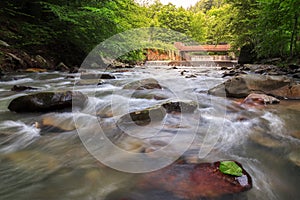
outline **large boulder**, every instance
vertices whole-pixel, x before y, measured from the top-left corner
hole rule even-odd
[[[86,96],[80,92],[77,92],[68,91],[64,92],[45,92],[28,95],[19,97],[11,101],[8,107],[9,110],[12,111],[20,113],[31,112],[51,112],[53,111],[69,109],[77,107],[82,108],[85,104],[87,100]]]
[[[282,76],[276,76],[254,75],[242,75],[230,79],[219,85],[209,90],[209,94],[220,96],[224,96],[238,98],[243,98],[247,97],[250,93],[261,93],[273,96],[280,98],[293,99],[300,99],[300,85],[295,83],[294,81],[286,77]]]

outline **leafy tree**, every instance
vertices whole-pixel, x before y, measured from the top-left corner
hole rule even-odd
[[[191,18],[190,33],[192,38],[196,40],[197,42],[202,43],[206,43],[206,39],[208,32],[207,22],[206,15],[202,12],[196,12],[198,13],[194,13]]]
[[[300,14],[299,8],[300,6],[300,2],[292,0],[279,1],[273,0],[269,1],[261,0],[259,2],[259,8],[257,22],[257,26],[254,31],[257,37],[256,50],[260,57],[273,57],[277,56],[284,57],[290,56],[291,57],[296,54],[297,50],[297,42],[298,28],[300,23],[298,19]]]
[[[206,42],[210,44],[228,43],[232,42],[232,35],[230,31],[231,25],[233,19],[233,15],[231,14],[232,6],[228,4],[224,4],[224,5],[218,8],[213,8],[206,13],[207,19],[207,29]]]

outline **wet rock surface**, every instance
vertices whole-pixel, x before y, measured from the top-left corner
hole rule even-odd
[[[49,112],[53,111],[69,109],[76,108],[76,107],[81,108],[85,105],[87,98],[85,95],[80,92],[77,92],[67,91],[65,92],[44,92],[18,97],[10,102],[8,109],[11,111],[22,113],[31,112]]]
[[[254,93],[250,94],[243,100],[242,104],[251,105],[255,106],[256,105],[274,104],[276,104],[280,103],[280,100],[274,97],[263,94],[259,94]]]
[[[11,89],[11,91],[19,92],[29,90],[36,90],[38,89],[33,87],[21,85],[14,85]]]
[[[300,149],[298,149],[293,151],[288,155],[288,159],[294,164],[299,167],[300,167]]]
[[[167,196],[170,199],[216,199],[230,195],[238,194],[250,190],[252,187],[252,180],[249,174],[243,169],[243,175],[239,177],[224,174],[219,170],[220,162],[213,163],[187,164],[173,164],[170,166],[160,170],[142,175],[135,188],[135,190],[141,191],[138,196],[133,192],[124,194],[125,197],[114,197],[117,199],[128,199],[133,200],[138,199],[156,199],[154,200],[162,199]],[[155,194],[149,198],[149,194]],[[240,167],[242,166],[238,163],[237,163]]]
[[[123,89],[128,89],[139,90],[143,90],[158,89],[162,89],[162,87],[158,82],[158,81],[152,78],[147,78],[149,79],[144,79],[132,82],[124,86]]]
[[[132,112],[121,117],[118,122],[118,126],[125,126],[130,124],[135,123],[136,125],[143,126],[150,124],[151,122],[158,121],[162,121],[166,114],[166,110],[159,106],[155,106],[157,107],[148,108],[143,110]]]
[[[209,90],[209,94],[220,96],[224,96],[238,98],[243,98],[247,97],[250,93],[261,93],[273,96],[278,98],[295,99],[300,99],[300,85],[295,83],[293,80],[288,78],[284,76],[280,77],[276,76],[252,75],[242,75],[230,79],[219,85]]]
[[[300,68],[300,66],[292,64],[289,65],[284,67],[280,67],[275,65],[267,64],[239,64],[234,67],[223,67],[220,69],[224,71],[223,76],[223,77],[230,76],[238,76],[242,74],[251,74],[270,75],[281,76],[283,75],[295,78],[299,78]]]
[[[95,74],[97,73],[82,73],[80,77],[82,79],[116,79],[116,77],[114,75],[107,73]]]
[[[285,144],[284,142],[279,139],[281,138],[275,138],[277,137],[268,134],[260,133],[256,133],[249,136],[250,140],[255,143],[264,147],[271,148],[280,148],[285,146]]]
[[[44,116],[43,116],[41,121],[38,123],[37,121],[36,127],[41,129],[42,130],[42,134],[48,132],[57,132],[72,131],[76,129],[76,125],[73,119],[73,115],[64,115],[52,114],[48,114]]]
[[[165,108],[167,113],[175,112],[186,113],[193,113],[197,108],[197,103],[195,102],[172,101],[161,104],[163,108]]]

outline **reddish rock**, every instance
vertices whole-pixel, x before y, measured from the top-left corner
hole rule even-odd
[[[243,100],[242,104],[244,104],[252,106],[262,105],[269,104],[277,104],[281,101],[274,97],[263,94],[259,94],[253,93],[249,95]]]
[[[236,194],[252,189],[252,181],[250,176],[243,168],[243,175],[239,177],[235,176],[229,175],[224,174],[219,170],[220,162],[216,162],[214,163],[188,164],[174,164],[168,167],[155,172],[150,173],[143,175],[141,179],[138,184],[138,188],[144,191],[151,190],[162,190],[173,194],[175,197],[185,199],[214,198],[225,196],[225,195]],[[237,164],[242,167],[238,162]]]

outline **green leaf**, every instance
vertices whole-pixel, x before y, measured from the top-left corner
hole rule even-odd
[[[235,162],[231,161],[222,161],[221,163],[220,161],[220,166],[219,168],[222,173],[231,175],[236,176],[241,176],[243,175],[242,170],[242,168],[238,166]]]

